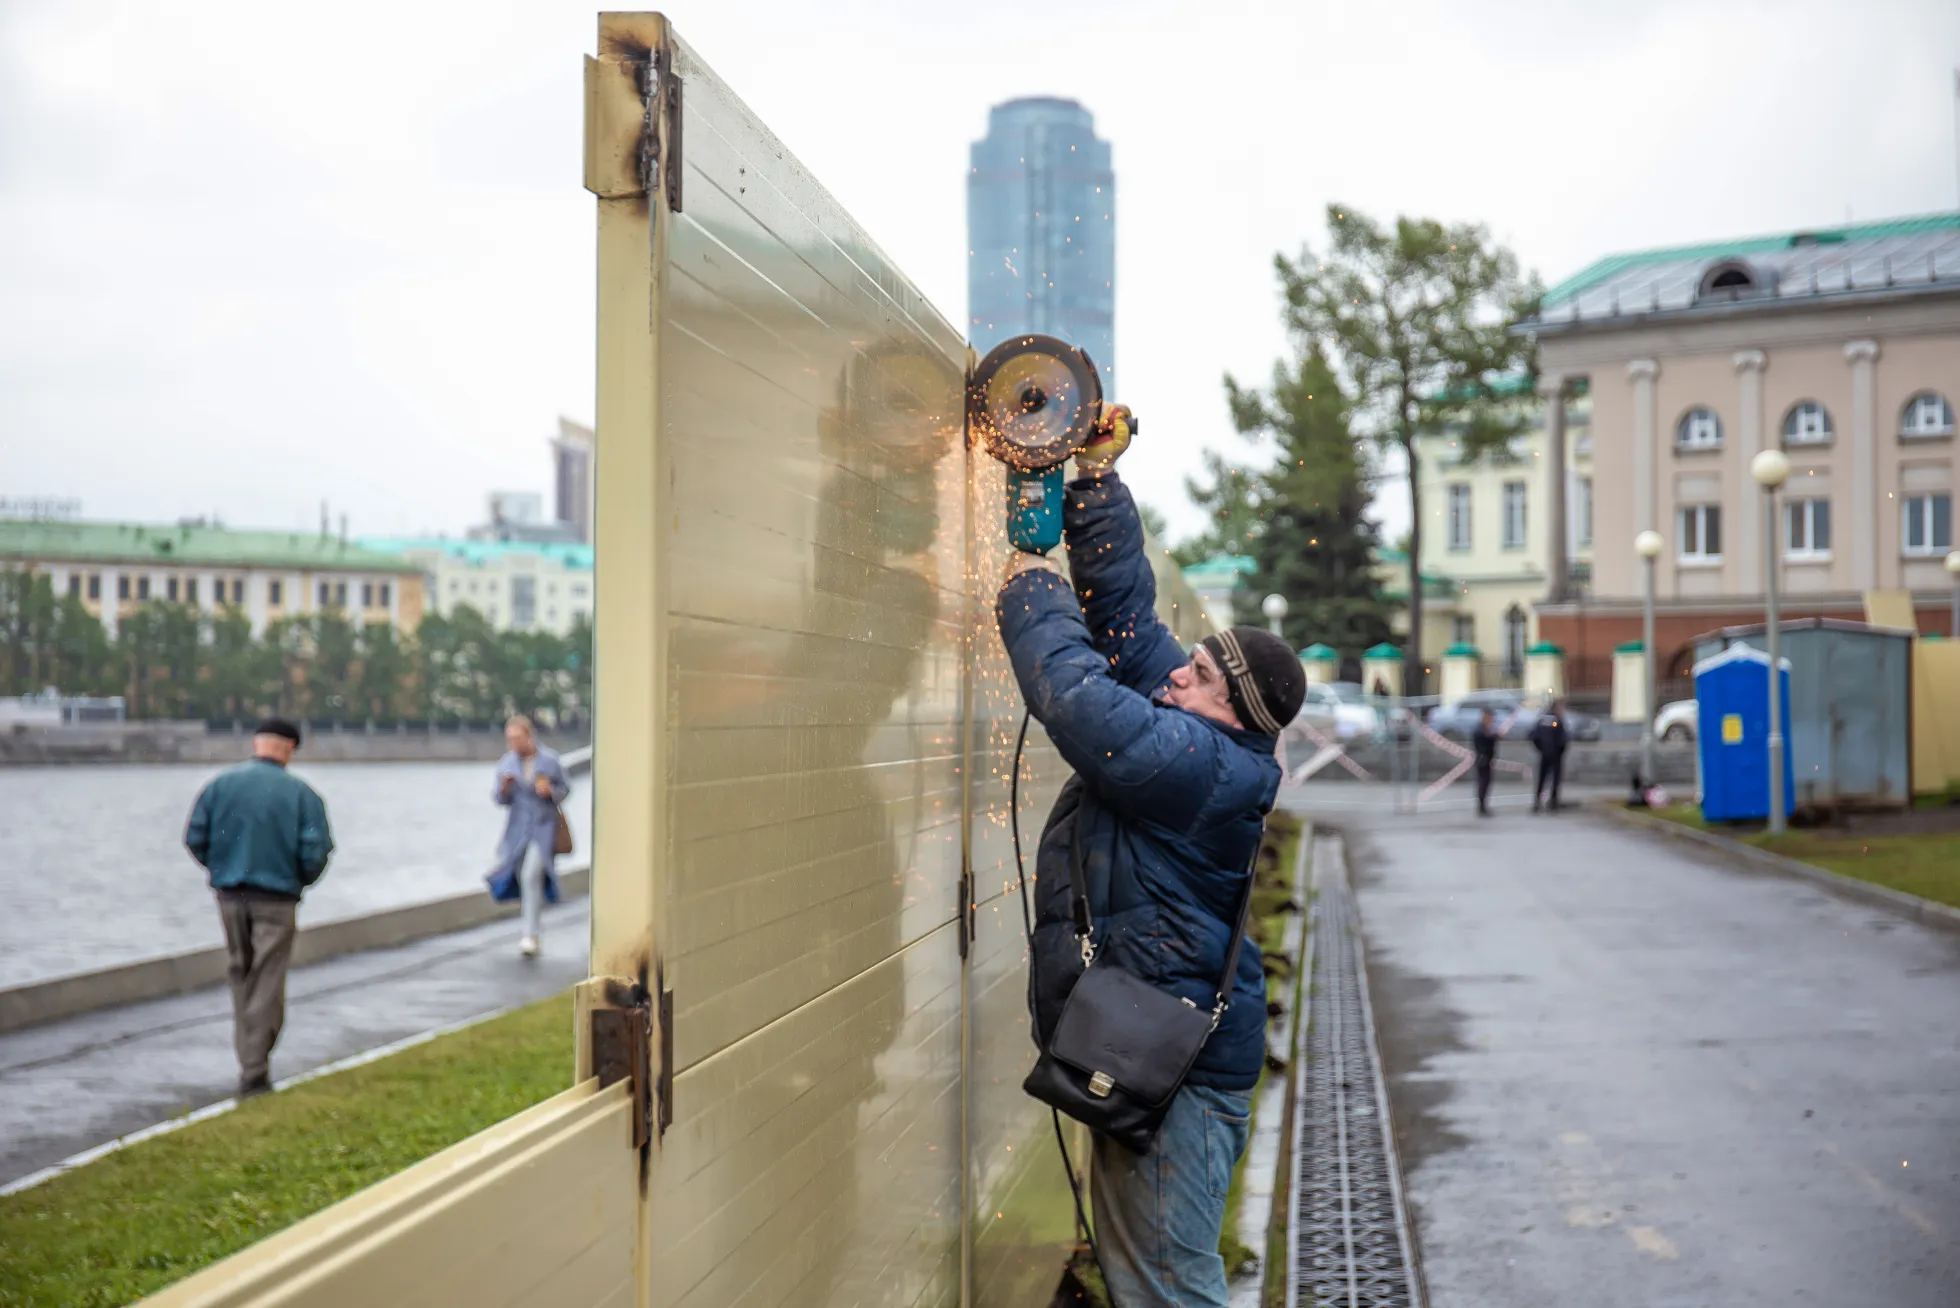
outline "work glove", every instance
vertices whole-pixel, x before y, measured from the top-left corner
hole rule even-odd
[[[1105,405],[1089,443],[1075,455],[1075,469],[1078,477],[1098,476],[1111,471],[1115,462],[1129,446],[1136,427],[1134,416],[1126,405]]]
[[[1036,570],[1044,570],[1059,577],[1061,571],[1054,559],[1046,554],[1038,554],[1020,550],[1011,550],[1002,579],[1003,586],[1021,573]]]

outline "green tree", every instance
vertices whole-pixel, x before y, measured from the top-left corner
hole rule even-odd
[[[1201,452],[1206,471],[1203,479],[1185,478],[1186,495],[1207,515],[1209,525],[1201,534],[1186,539],[1171,550],[1173,559],[1181,567],[1188,567],[1219,554],[1250,554],[1252,541],[1263,529],[1265,496],[1258,472],[1208,449]]]
[[[1285,293],[1289,329],[1302,347],[1323,350],[1353,403],[1355,424],[1360,433],[1401,454],[1407,468],[1412,522],[1408,552],[1411,622],[1406,658],[1414,687],[1421,664],[1420,580],[1423,515],[1415,449],[1418,433],[1451,427],[1470,457],[1508,441],[1521,427],[1519,415],[1496,398],[1491,385],[1500,377],[1535,366],[1535,351],[1529,339],[1511,334],[1509,327],[1529,314],[1541,292],[1536,278],[1521,275],[1517,258],[1478,224],[1447,224],[1431,219],[1401,217],[1388,227],[1338,204],[1327,210],[1329,242],[1324,256],[1304,247],[1298,260],[1274,258]]]
[[[566,666],[572,710],[575,722],[589,724],[592,716],[593,698],[593,627],[588,617],[581,613],[576,617],[566,639]]]
[[[11,569],[0,572],[0,688],[13,695],[39,692],[49,684],[53,671],[51,657],[57,605],[50,577],[46,575]]]
[[[203,643],[203,619],[196,606],[179,602],[145,601],[118,623],[117,646],[126,683],[124,691],[128,715],[135,718],[190,717],[197,707],[199,670]]]
[[[359,654],[356,629],[339,607],[329,607],[313,614],[310,621],[310,655],[306,664],[306,676],[310,691],[310,706],[315,713],[333,721],[345,721],[353,714],[356,697],[355,674]]]
[[[276,646],[254,638],[248,616],[234,604],[219,608],[209,622],[205,659],[202,716],[214,719],[250,719],[277,700],[281,682],[279,653]]]
[[[402,716],[407,701],[411,659],[392,626],[385,623],[370,623],[360,628],[357,638],[359,669],[353,683],[352,715],[363,720],[392,719]]]
[[[1245,389],[1229,376],[1225,380],[1234,424],[1243,435],[1271,437],[1277,449],[1272,467],[1259,477],[1254,500],[1263,518],[1248,544],[1258,569],[1256,593],[1240,595],[1238,621],[1263,624],[1256,602],[1269,593],[1281,593],[1290,603],[1282,629],[1296,649],[1318,640],[1354,657],[1389,634],[1389,614],[1372,569],[1379,536],[1367,516],[1369,504],[1364,455],[1349,430],[1347,399],[1323,353],[1312,345],[1297,362],[1276,364],[1269,391]]]

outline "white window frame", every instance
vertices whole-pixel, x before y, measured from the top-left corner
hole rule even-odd
[[[1718,566],[1722,561],[1719,543],[1716,552],[1708,553],[1705,547],[1708,535],[1707,526],[1711,516],[1716,524],[1715,536],[1721,536],[1721,504],[1694,504],[1678,506],[1676,517],[1677,562],[1683,566],[1700,567]],[[1691,520],[1695,524],[1692,531],[1689,525]]]
[[[1574,528],[1574,547],[1580,549],[1590,548],[1593,544],[1594,487],[1592,477],[1587,474],[1576,477],[1574,487],[1576,508]]]
[[[1805,399],[1792,407],[1784,420],[1784,442],[1787,448],[1829,446],[1834,440],[1834,426],[1828,410],[1819,402]]]
[[[1528,543],[1528,483],[1522,480],[1509,480],[1501,484],[1501,546],[1506,550],[1520,550],[1526,548]]]
[[[1466,552],[1473,548],[1473,511],[1472,488],[1468,483],[1450,483],[1446,491],[1446,537],[1447,549],[1452,552]]]
[[[1901,510],[1902,553],[1910,557],[1942,556],[1952,548],[1953,524],[1953,508],[1951,491],[1913,493],[1902,497]],[[1947,532],[1945,541],[1939,540],[1935,532],[1934,503],[1937,499],[1946,501]],[[1912,506],[1916,504],[1921,505],[1922,540],[1914,541],[1912,529]]]
[[[1955,428],[1953,406],[1942,393],[1926,389],[1909,397],[1901,412],[1900,435],[1902,439],[1923,439],[1954,436]]]
[[[1698,406],[1685,413],[1676,427],[1676,450],[1694,452],[1720,450],[1723,445],[1723,431],[1720,418],[1713,409],[1706,406]]]
[[[1827,496],[1788,498],[1784,503],[1784,556],[1792,561],[1828,561],[1831,557],[1831,527],[1830,502]],[[1820,515],[1823,521],[1825,542],[1820,546],[1816,543],[1818,534],[1817,527]]]

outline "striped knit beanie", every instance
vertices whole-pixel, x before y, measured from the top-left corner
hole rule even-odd
[[[1230,700],[1242,724],[1248,729],[1277,737],[1299,710],[1306,693],[1305,673],[1299,658],[1284,641],[1266,631],[1250,626],[1237,626],[1208,637],[1201,642],[1226,676]]]

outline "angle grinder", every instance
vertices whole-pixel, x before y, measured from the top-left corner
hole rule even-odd
[[[1104,422],[1100,376],[1086,351],[1050,336],[1030,334],[1014,336],[991,349],[969,376],[967,399],[969,422],[987,449],[1007,469],[1006,500],[1009,540],[1017,550],[1044,555],[1061,542],[1065,463],[1097,435]],[[1121,414],[1132,432],[1138,425],[1126,409]]]

